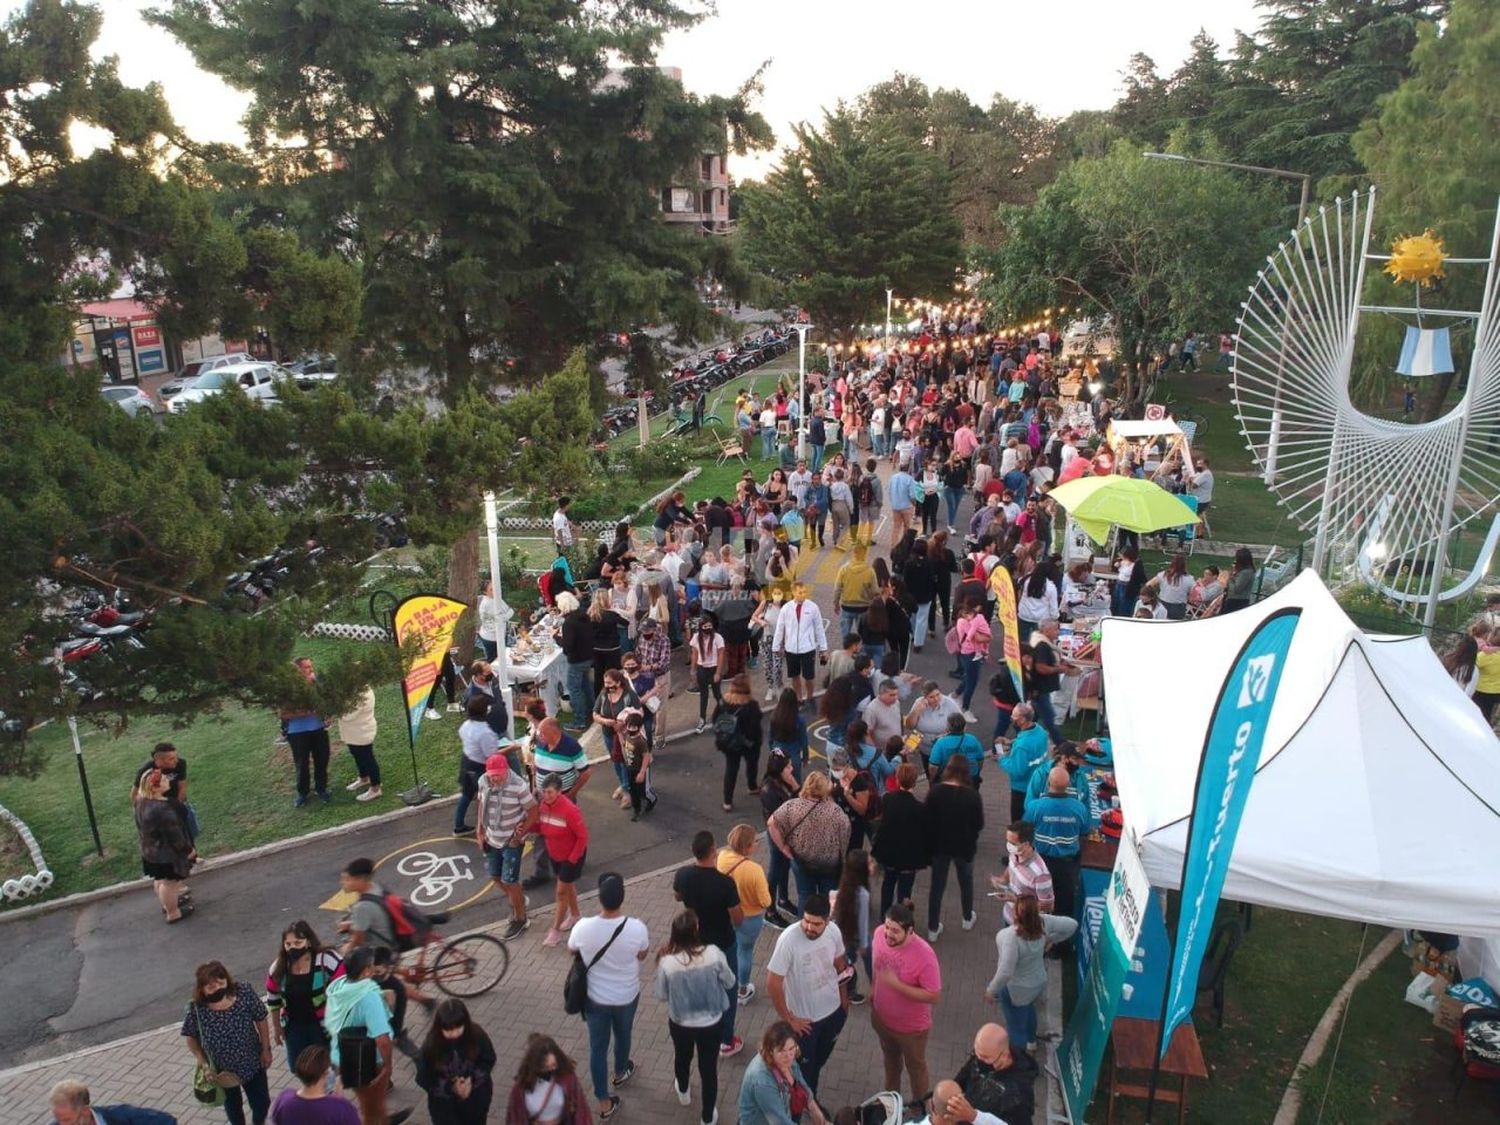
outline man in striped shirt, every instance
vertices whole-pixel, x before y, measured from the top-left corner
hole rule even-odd
[[[1007,865],[1003,875],[991,877],[992,886],[1004,893],[1003,916],[1006,925],[1013,925],[1015,918],[1014,903],[1017,898],[1028,893],[1036,896],[1043,913],[1054,913],[1056,904],[1051,873],[1034,846],[1034,827],[1029,821],[1013,821],[1006,830]]]
[[[510,901],[513,914],[511,921],[500,936],[502,941],[512,940],[528,929],[527,903],[520,884],[520,873],[524,838],[537,817],[537,800],[525,778],[512,769],[505,754],[497,753],[489,758],[478,788],[479,810],[477,821],[477,841],[486,858],[488,874]]]
[[[549,717],[538,723],[533,750],[533,786],[538,792],[547,776],[559,775],[564,795],[574,799],[592,774],[587,755],[577,739],[566,733],[555,718]],[[526,878],[522,886],[527,889],[546,885],[552,879],[551,864],[544,848],[537,848],[537,863],[535,872]]]

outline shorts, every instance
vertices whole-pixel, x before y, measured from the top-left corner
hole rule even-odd
[[[488,875],[504,884],[513,885],[519,883],[523,849],[522,845],[496,847],[486,844],[484,848]]]
[[[784,652],[787,677],[792,678],[798,678],[812,680],[816,677],[816,652],[796,653]]]
[[[582,875],[586,859],[586,851],[576,862],[562,861],[553,861],[557,881],[566,884],[575,883]]]

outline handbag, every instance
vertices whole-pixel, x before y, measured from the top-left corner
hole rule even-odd
[[[219,1071],[208,1051],[204,1038],[200,1013],[197,1003],[191,1005],[198,1030],[198,1041],[208,1061],[208,1069],[201,1061],[195,1065],[193,1081],[193,1095],[199,1103],[209,1106],[216,1106],[222,1103],[222,1093],[225,1088],[240,1086],[240,1080],[237,1075]],[[209,1077],[210,1070],[216,1075],[213,1079]]]
[[[588,962],[584,962],[581,953],[574,951],[573,960],[565,979],[563,989],[564,1012],[570,1015],[583,1015],[587,999],[587,973],[600,960],[623,930],[628,922],[628,918],[623,920],[603,946]]]

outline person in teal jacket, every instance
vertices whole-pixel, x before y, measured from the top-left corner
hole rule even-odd
[[[1011,720],[1018,731],[1007,753],[997,755],[998,763],[1010,778],[1011,800],[1011,822],[1023,820],[1025,803],[1029,799],[1028,784],[1038,766],[1048,759],[1049,740],[1046,730],[1035,722],[1034,710],[1030,704],[1020,702],[1012,711]]]
[[[947,733],[934,741],[930,754],[931,780],[935,783],[947,761],[955,755],[967,758],[971,765],[970,780],[976,789],[980,784],[980,771],[986,756],[983,746],[978,737],[965,731],[965,721],[961,713],[952,713],[947,718]]]
[[[1083,751],[1072,742],[1062,742],[1051,757],[1038,764],[1027,782],[1027,802],[1048,792],[1049,772],[1056,767],[1065,768],[1068,775],[1067,794],[1079,800],[1087,806],[1089,802],[1088,775],[1090,771],[1085,765]]]

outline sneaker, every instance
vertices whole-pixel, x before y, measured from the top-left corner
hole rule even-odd
[[[936,929],[929,929],[927,932],[927,940],[932,943],[939,938],[943,932],[944,926],[940,923]]]
[[[558,925],[558,929],[562,931],[569,931],[582,917],[577,913],[572,913]]]
[[[636,1065],[632,1059],[627,1061],[625,1069],[611,1078],[611,1086],[617,1088],[621,1087],[628,1083],[634,1075],[636,1071]]]
[[[369,784],[368,780],[364,778],[358,778],[349,784],[345,788],[347,792],[357,792],[362,789],[367,787]]]
[[[529,917],[517,919],[513,918],[499,936],[502,942],[512,941],[530,928],[531,923]]]
[[[619,802],[622,809],[630,809],[632,806],[632,800],[628,792],[624,792],[619,799]]]
[[[855,990],[849,991],[849,1001],[851,1005],[863,1005],[867,999],[866,995]]]
[[[778,930],[785,930],[790,924],[786,918],[778,911],[773,908],[766,911],[763,916],[766,925]]]
[[[624,793],[623,787],[617,785],[611,794],[611,800],[618,801]]]
[[[326,790],[318,790],[317,795],[321,801],[325,804],[331,803],[332,799],[332,795]]]
[[[462,826],[454,829],[451,834],[455,837],[462,837],[475,835],[475,827],[466,826]]]
[[[962,931],[971,931],[977,923],[977,913],[972,912],[963,918],[961,925]]]
[[[706,728],[706,720],[700,719],[697,724],[695,730],[695,734],[700,734],[704,732]]]
[[[800,912],[797,906],[783,897],[777,902],[776,907],[785,918],[795,919],[799,916]]]
[[[430,721],[442,720],[443,713],[433,708],[428,707],[424,713],[424,718]]]
[[[962,715],[966,723],[977,723],[978,721],[977,717],[969,710],[963,710]]]
[[[465,711],[464,705],[460,703],[456,702],[449,702],[446,707],[446,711],[449,713],[461,713]]]
[[[543,940],[542,945],[549,947],[554,947],[561,943],[562,937],[562,932],[555,926],[549,929]]]
[[[752,981],[739,989],[738,996],[738,1003],[743,1005],[751,1002],[756,994],[756,987]]]
[[[299,808],[305,806],[308,802],[308,796],[300,794],[294,799],[294,807]]]
[[[382,796],[382,790],[378,787],[372,787],[357,796],[356,800],[360,802],[367,802],[375,800]]]
[[[689,1090],[676,1087],[674,1078],[674,1092],[680,1105],[688,1107],[691,1103],[691,1095]]]
[[[608,1120],[615,1116],[621,1109],[621,1099],[617,1096],[611,1096],[608,1100],[606,1108],[600,1111],[598,1115],[600,1120]]]
[[[743,1041],[740,1036],[734,1035],[729,1043],[721,1044],[720,1049],[720,1058],[726,1058],[731,1057],[740,1053],[743,1049]]]

